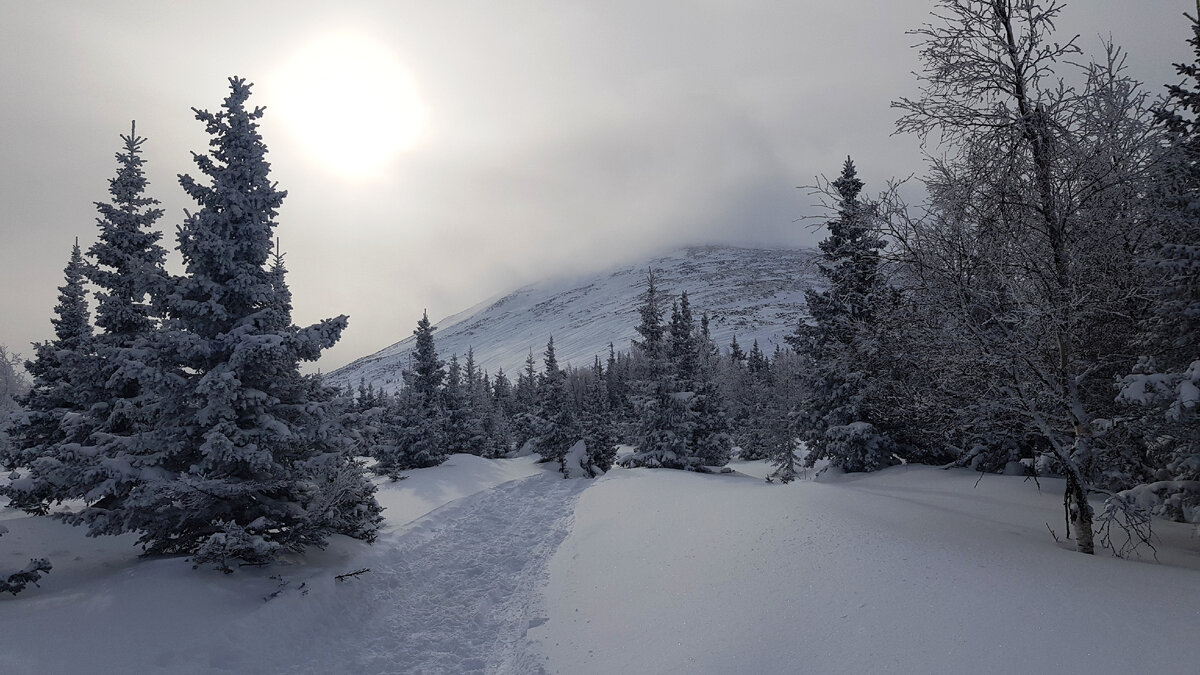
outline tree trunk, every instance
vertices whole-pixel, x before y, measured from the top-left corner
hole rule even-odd
[[[1071,524],[1075,531],[1078,552],[1086,554],[1094,554],[1094,544],[1092,510],[1087,500],[1086,492],[1071,471],[1067,472],[1066,496]]]

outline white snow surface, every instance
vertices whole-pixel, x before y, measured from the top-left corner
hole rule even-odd
[[[246,568],[227,576],[207,569],[195,570],[183,558],[137,560],[133,536],[86,540],[79,529],[1,508],[0,516],[11,531],[0,542],[0,565],[5,569],[34,555],[47,554],[55,567],[37,588],[0,599],[0,674],[13,675],[65,673],[483,673],[531,673],[523,633],[545,613],[537,604],[549,557],[566,534],[581,481],[565,481],[530,458],[496,461],[454,454],[442,466],[411,472],[408,479],[384,483],[379,498],[388,508],[386,530],[373,546],[338,537],[329,547],[266,569]],[[365,568],[370,572],[338,582],[334,576]]]
[[[1062,534],[1062,481],[1042,479],[1042,491],[1018,477],[979,474],[914,466],[779,485],[759,481],[770,469],[756,462],[734,464],[743,474],[711,475],[645,469],[612,471],[579,499],[574,529],[550,563],[549,622],[530,633],[542,643],[550,673],[1131,673],[1195,673],[1200,659],[1200,545],[1191,526],[1158,522],[1160,564],[1074,553],[1072,543],[1054,544],[1045,522]]]
[[[541,282],[503,295],[438,321],[434,335],[438,355],[445,360],[452,354],[463,355],[472,347],[477,364],[493,374],[501,367],[514,383],[531,349],[539,371],[547,340],[553,335],[558,363],[588,368],[596,355],[606,358],[610,341],[617,350],[628,350],[639,321],[637,311],[649,268],[654,270],[657,286],[671,297],[687,290],[696,321],[707,310],[713,339],[724,350],[735,335],[745,351],[758,339],[761,349],[769,355],[807,314],[803,291],[820,282],[812,249],[755,249],[711,246],[689,248],[622,266],[588,277]],[[411,336],[326,375],[326,383],[355,387],[362,381],[392,392],[402,386],[402,373],[414,348],[416,339]],[[670,303],[664,309],[669,318]]]
[[[1042,490],[1017,476],[989,476],[917,466],[767,485],[762,462],[735,463],[733,474],[709,475],[664,470],[614,469],[598,480],[559,478],[555,463],[537,465],[532,458],[492,460],[457,454],[442,466],[410,472],[407,480],[381,483],[387,527],[373,546],[338,538],[328,547],[265,569],[244,568],[231,575],[199,569],[180,558],[138,560],[132,537],[86,539],[80,530],[1,507],[0,569],[20,568],[33,555],[49,555],[55,567],[38,588],[0,599],[0,674],[64,673],[690,673],[1193,673],[1200,660],[1200,540],[1192,527],[1159,521],[1159,562],[1080,555],[1052,539],[1046,524],[1062,535],[1061,481],[1042,479]],[[333,576],[364,568],[371,571],[339,582]]]

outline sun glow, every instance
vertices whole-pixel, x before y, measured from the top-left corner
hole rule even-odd
[[[316,160],[339,173],[359,176],[378,172],[398,155],[418,142],[428,122],[428,112],[419,95],[414,79],[398,58],[387,47],[361,35],[343,34],[314,41],[299,52],[286,64],[277,77],[278,97],[273,108]]]

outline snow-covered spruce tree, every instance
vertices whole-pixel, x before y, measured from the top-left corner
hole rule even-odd
[[[616,456],[617,433],[614,414],[608,394],[605,375],[598,356],[596,356],[584,396],[584,403],[581,415],[581,434],[585,444],[585,455],[581,462],[581,466],[590,478],[608,471],[611,467]]]
[[[334,533],[372,541],[381,516],[372,486],[344,446],[345,436],[331,405],[335,391],[299,373],[299,361],[313,361],[338,339],[347,322],[344,316],[301,329],[291,324],[291,298],[280,259],[269,268],[277,210],[286,194],[269,181],[269,168],[257,121],[264,111],[245,107],[251,87],[244,79],[230,78],[231,92],[218,113],[193,109],[211,136],[210,153],[193,156],[207,183],[182,174],[179,184],[201,207],[179,227],[178,243],[187,274],[173,279],[164,303],[169,317],[156,341],[157,359],[172,366],[157,384],[162,415],[153,436],[128,459],[130,472],[153,477],[127,489],[113,481],[111,492],[93,496],[73,520],[89,524],[92,535],[137,531],[147,553],[187,553],[196,564],[214,564],[228,571],[232,559],[254,564],[270,562],[281,551],[322,545]]]
[[[764,355],[759,346],[756,338],[752,344],[751,350],[747,353],[746,366],[749,372],[757,376],[765,378],[769,378],[769,358]]]
[[[445,454],[480,454],[479,448],[482,443],[482,431],[471,409],[466,390],[467,386],[464,382],[463,372],[456,355],[451,355],[447,364],[445,383],[441,391],[441,402],[444,449]]]
[[[500,406],[495,403],[491,403],[485,407],[481,417],[484,440],[482,455],[487,458],[498,458],[507,456],[512,451],[512,434],[509,420]]]
[[[524,450],[526,446],[544,433],[544,421],[538,414],[539,387],[532,347],[527,356],[524,369],[519,373],[517,382],[514,388],[510,416],[510,426],[515,444],[518,450]]]
[[[373,384],[369,384],[361,378],[356,392],[348,387],[340,391],[335,401],[341,416],[341,423],[356,456],[376,457],[382,454],[380,448],[385,442],[385,432],[390,422],[388,418],[391,401],[385,390],[375,388]]]
[[[634,343],[636,369],[632,396],[638,416],[636,426],[636,452],[626,461],[629,465],[695,470],[728,462],[731,444],[727,414],[709,359],[712,347],[697,329],[686,292],[673,304],[670,324],[662,325],[658,291],[650,274],[641,311],[642,321],[637,330],[644,340]]]
[[[1159,216],[1164,228],[1161,246],[1153,258],[1156,292],[1142,355],[1132,373],[1121,379],[1119,400],[1141,406],[1144,412],[1140,421],[1150,449],[1150,473],[1144,482],[1116,499],[1149,506],[1155,514],[1182,521],[1200,522],[1200,219],[1196,218],[1200,210],[1200,16],[1192,19],[1192,36],[1189,40],[1195,60],[1174,66],[1184,81],[1169,87],[1166,103],[1153,111],[1158,122],[1166,129],[1168,146],[1157,183],[1161,190],[1149,196],[1158,198],[1162,206]]]
[[[737,341],[736,335],[733,335],[729,348],[729,359],[736,365],[743,367],[746,365],[746,355]]]
[[[739,458],[746,460],[764,459],[768,457],[773,443],[771,420],[776,409],[770,365],[761,354],[760,350],[754,348],[755,360],[749,361],[746,354],[734,340],[731,344],[729,354],[719,362],[719,382],[729,409],[732,441],[739,449]],[[756,365],[752,371],[749,366],[751,362]]]
[[[684,416],[673,386],[669,347],[665,338],[666,330],[662,319],[664,299],[651,270],[647,277],[647,285],[639,311],[640,323],[635,329],[642,340],[635,340],[632,345],[634,358],[630,397],[636,414],[635,443],[638,449],[624,462],[630,466],[658,468],[684,468],[681,459],[685,454],[686,435],[678,432]]]
[[[872,224],[872,207],[860,198],[863,185],[850,158],[846,159],[840,176],[831,184],[836,200],[837,216],[826,224],[830,235],[819,244],[823,256],[818,268],[829,284],[825,290],[807,290],[805,296],[812,324],[801,324],[788,341],[797,352],[808,353],[811,366],[806,378],[807,397],[799,431],[809,450],[806,460],[810,466],[821,458],[847,471],[872,471],[892,464],[896,444],[879,425],[878,415],[873,408],[882,374],[874,361],[874,347],[878,339],[875,323],[886,292],[880,273],[880,251],[884,245]],[[753,367],[754,349],[750,360]]]
[[[484,456],[489,454],[489,440],[484,421],[489,412],[490,397],[487,391],[488,386],[484,374],[479,368],[474,359],[473,348],[469,347],[462,366],[462,394],[467,416],[471,450],[473,454]]]
[[[18,401],[25,410],[24,418],[10,430],[12,448],[3,459],[6,468],[26,467],[27,475],[0,488],[0,494],[9,498],[12,506],[34,513],[45,514],[51,503],[75,497],[74,486],[67,480],[71,473],[66,470],[86,445],[90,431],[86,414],[91,403],[89,394],[95,383],[94,339],[84,284],[85,263],[77,240],[64,271],[65,283],[60,288],[52,322],[55,336],[52,341],[34,344],[34,358],[24,364],[32,379],[32,388]]]
[[[491,413],[486,423],[491,441],[491,452],[489,456],[500,457],[508,455],[513,450],[514,436],[512,422],[515,410],[515,406],[513,386],[501,367],[493,378],[490,393],[490,405]]]
[[[474,358],[473,348],[469,348],[463,364],[463,395],[467,413],[467,424],[471,438],[471,452],[484,457],[493,458],[504,456],[509,452],[510,437],[508,425],[493,396],[488,374],[480,369]]]
[[[439,359],[436,350],[433,334],[436,328],[431,326],[426,310],[413,333],[416,338],[416,348],[413,354],[411,368],[405,370],[403,374],[406,387],[412,390],[419,399],[433,406],[440,396],[440,390],[445,378],[445,362]]]
[[[0,345],[0,468],[5,467],[11,449],[10,438],[8,432],[10,427],[17,423],[22,410],[17,398],[26,395],[30,385],[21,368],[21,358],[4,345]]]
[[[1118,411],[1111,382],[1132,369],[1130,358],[1146,304],[1144,259],[1159,234],[1144,196],[1155,191],[1150,177],[1161,147],[1138,86],[1121,72],[1121,54],[1110,47],[1103,60],[1084,65],[1082,87],[1071,87],[1056,72],[1080,54],[1073,41],[1055,43],[1052,32],[1062,4],[1051,0],[939,0],[937,22],[918,29],[923,64],[920,96],[893,104],[903,111],[898,130],[938,138],[942,146],[931,164],[929,216],[902,220],[888,235],[916,284],[914,301],[939,304],[935,315],[952,331],[938,330],[940,353],[928,360],[983,364],[960,382],[973,386],[973,396],[1001,403],[1041,437],[1047,468],[1065,475],[1069,518],[1080,553],[1094,552],[1089,491],[1128,480],[1129,452],[1141,454],[1123,426],[1112,422]],[[931,250],[924,243],[938,240],[964,243],[967,248]]]
[[[155,377],[155,365],[148,362],[148,343],[156,327],[155,311],[147,300],[164,292],[167,277],[162,267],[165,251],[157,243],[162,234],[152,229],[161,213],[156,200],[145,196],[146,181],[140,149],[144,142],[132,128],[130,135],[122,135],[123,147],[116,155],[119,170],[109,182],[110,202],[97,202],[99,235],[89,252],[95,262],[83,265],[84,274],[97,288],[96,326],[103,330],[91,340],[95,356],[86,362],[89,373],[76,372],[71,389],[85,415],[76,419],[75,440],[81,445],[53,454],[53,461],[41,461],[29,472],[30,493],[61,500],[111,492],[110,480],[131,485],[139,479],[134,473],[122,469],[128,456],[142,441],[141,436],[156,424],[157,398],[141,384]]]
[[[160,371],[151,356],[159,312],[154,308],[167,288],[168,277],[164,269],[165,250],[159,244],[162,234],[154,228],[162,213],[157,200],[146,195],[147,180],[143,168],[142,146],[145,142],[132,124],[130,134],[121,136],[123,149],[116,154],[117,174],[109,182],[110,202],[97,202],[99,233],[88,252],[93,262],[85,266],[85,274],[96,288],[95,326],[102,331],[95,335],[96,371],[86,395],[90,400],[86,423],[90,430],[87,449],[62,458],[56,481],[69,486],[71,499],[86,499],[88,495],[126,494],[142,477],[123,468],[145,450],[146,435],[157,425],[159,399],[152,386]],[[70,515],[64,518],[73,523],[76,516]]]
[[[513,386],[502,368],[498,368],[496,375],[492,379],[491,393],[493,401],[503,414],[507,415],[511,414],[513,391]]]
[[[697,374],[699,352],[697,344],[698,338],[689,300],[686,291],[682,291],[677,302],[673,303],[669,331],[668,347],[673,368],[673,375],[678,390],[687,391],[691,389]]]
[[[801,416],[799,411],[802,405],[803,377],[811,365],[807,357],[794,353],[780,352],[771,364],[770,390],[772,395],[763,403],[758,416],[762,431],[760,436],[765,445],[764,455],[774,467],[774,471],[766,478],[768,482],[778,481],[787,484],[798,477],[803,459],[797,456],[798,433],[796,428]]]
[[[605,383],[614,422],[619,428],[625,427],[632,419],[632,407],[629,397],[629,377],[630,359],[628,354],[616,352],[614,345],[610,341],[609,346],[609,353],[604,372]]]
[[[499,399],[495,393],[495,387],[486,370],[480,370],[474,363],[473,350],[469,348],[465,370],[469,382],[468,395],[473,414],[477,421],[480,443],[478,447],[480,455],[487,458],[497,458],[506,456],[511,450],[511,432],[504,404],[511,392],[502,394]],[[501,383],[502,389],[508,389],[509,385],[502,369],[497,372],[496,381]]]
[[[403,372],[405,387],[393,397],[383,434],[383,440],[374,455],[378,461],[377,471],[396,477],[401,470],[437,466],[446,458],[441,386],[445,378],[444,362],[438,358],[431,324],[425,311],[413,332],[416,339],[416,346],[409,365]]]
[[[552,335],[548,341],[545,353],[544,368],[538,388],[537,416],[543,420],[543,432],[536,440],[536,448],[543,461],[558,461],[564,473],[568,473],[563,460],[568,452],[581,436],[567,385],[567,374],[558,366]]]
[[[159,244],[162,234],[154,228],[162,214],[158,200],[144,195],[148,183],[143,168],[142,147],[146,139],[136,135],[136,126],[131,126],[130,135],[121,135],[124,146],[116,156],[118,167],[117,175],[109,181],[110,203],[97,202],[99,235],[88,252],[94,262],[86,270],[87,278],[100,289],[97,293],[96,325],[105,332],[97,338],[102,349],[129,347],[155,329],[155,312],[148,300],[166,288],[167,276],[162,267],[166,252]],[[114,384],[136,387],[136,381],[118,375]]]
[[[730,421],[724,397],[715,379],[715,374],[708,367],[702,367],[692,389],[692,395],[688,402],[688,410],[690,421],[690,431],[689,452],[697,461],[697,468],[714,467],[722,467],[730,460],[733,446]]]
[[[686,290],[680,294],[677,312],[673,312],[670,328],[670,345],[674,384],[677,400],[684,412],[680,432],[686,434],[685,448],[687,468],[723,467],[730,459],[732,444],[729,421],[724,398],[715,380],[715,365],[713,361],[711,339],[694,322]]]

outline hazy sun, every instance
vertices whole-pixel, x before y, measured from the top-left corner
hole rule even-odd
[[[418,140],[427,124],[428,113],[410,73],[387,47],[361,35],[343,34],[316,40],[296,54],[284,67],[277,77],[278,97],[273,108],[318,161],[341,173],[363,176],[376,171]]]

